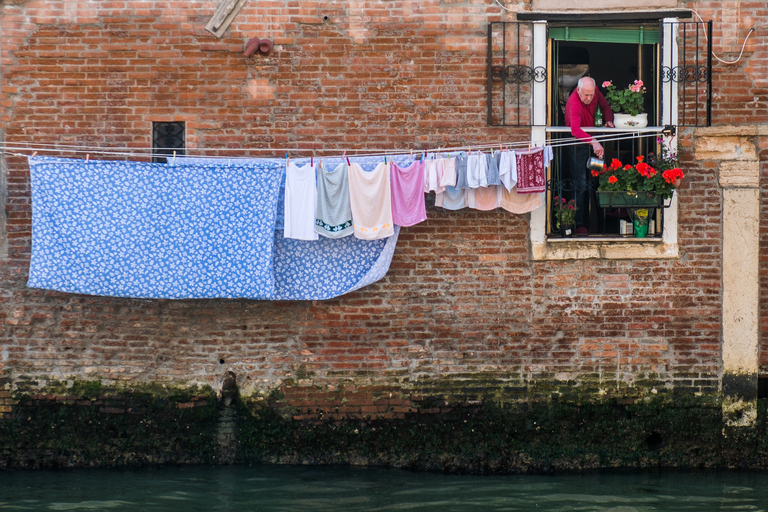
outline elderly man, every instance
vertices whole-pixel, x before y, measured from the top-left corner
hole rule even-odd
[[[582,126],[589,127],[594,126],[595,116],[598,106],[602,109],[606,127],[613,127],[613,114],[608,103],[603,96],[597,89],[594,79],[587,77],[582,77],[578,82],[577,87],[568,99],[565,110],[565,125],[570,127],[572,136],[581,140],[590,145],[596,156],[600,158],[604,157],[604,148],[600,143],[583,130]],[[574,197],[577,209],[575,223],[575,234],[588,234],[588,230],[585,224],[586,215],[589,207],[588,174],[586,165],[590,155],[589,147],[585,144],[572,144],[567,146],[571,177],[574,184]]]

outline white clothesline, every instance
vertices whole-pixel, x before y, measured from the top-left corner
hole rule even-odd
[[[375,149],[363,148],[342,150],[334,149],[332,155],[323,150],[319,151],[304,149],[263,147],[241,148],[179,148],[179,156],[201,156],[206,158],[233,159],[255,158],[249,155],[233,156],[204,156],[208,152],[225,152],[272,153],[271,158],[280,158],[284,155],[293,159],[359,157],[390,156],[394,155],[430,153],[452,153],[464,151],[486,150],[500,148],[509,148],[517,150],[542,146],[532,141],[501,141],[458,146],[416,149],[407,148]],[[69,153],[92,155],[139,157],[149,158],[153,157],[172,158],[171,152],[176,148],[131,147],[112,147],[37,143],[29,142],[22,144],[6,143],[0,145],[0,153],[26,157],[36,154]],[[596,134],[592,137],[601,142],[617,141],[640,138],[657,137],[662,134],[658,132],[631,132]],[[564,147],[585,143],[581,140],[573,137],[550,139],[546,144],[551,147]],[[158,148],[164,151],[157,154]]]

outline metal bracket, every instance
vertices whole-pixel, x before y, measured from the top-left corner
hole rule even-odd
[[[672,125],[667,125],[663,128],[662,133],[663,135],[668,137],[672,137],[676,135],[676,126]]]

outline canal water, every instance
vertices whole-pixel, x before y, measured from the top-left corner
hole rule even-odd
[[[560,475],[460,476],[371,468],[272,466],[224,467],[167,467],[147,469],[112,469],[0,472],[0,511],[236,511],[314,512],[323,511],[439,511],[443,512],[532,511],[609,511],[613,512],[658,511],[768,511],[768,472],[602,472]]]

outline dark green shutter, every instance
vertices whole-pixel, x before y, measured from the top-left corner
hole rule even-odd
[[[582,27],[549,27],[549,38],[564,41],[593,42],[640,44],[658,44],[660,40],[658,27]]]

